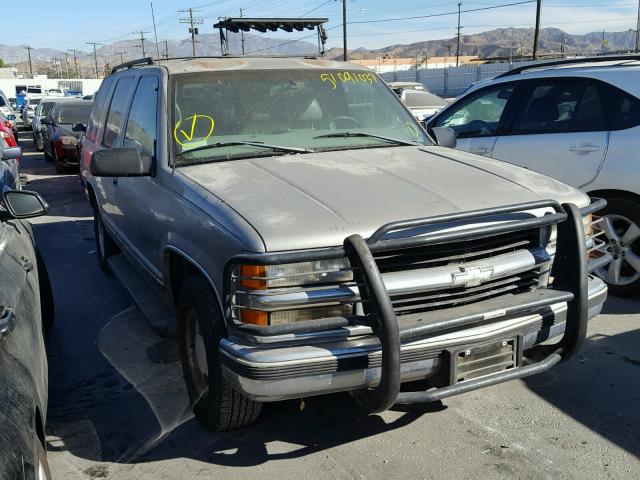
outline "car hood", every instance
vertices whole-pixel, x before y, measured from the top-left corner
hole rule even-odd
[[[57,127],[57,132],[62,136],[72,136],[77,138],[81,138],[82,132],[75,132],[72,130],[73,124],[62,124],[60,123],[56,125]]]
[[[379,227],[390,222],[548,199],[574,203],[581,207],[588,205],[588,198],[576,189],[545,176],[504,163],[442,147],[394,147],[328,152],[232,161],[179,168],[182,173],[222,200],[247,220],[263,238],[266,251],[279,251],[340,245],[347,236],[358,233],[367,238]]]

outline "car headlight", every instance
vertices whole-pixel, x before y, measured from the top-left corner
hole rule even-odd
[[[265,326],[288,324],[303,321],[351,315],[353,311],[353,304],[349,302],[349,294],[342,299],[340,287],[353,282],[353,272],[347,258],[334,259],[274,265],[253,265],[245,264],[236,266],[232,271],[231,288],[229,298],[233,320],[242,323]]]
[[[78,143],[78,139],[76,137],[72,136],[60,136],[60,142],[64,145],[75,145]]]

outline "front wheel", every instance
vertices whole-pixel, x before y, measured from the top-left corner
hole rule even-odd
[[[114,255],[118,252],[118,248],[108,232],[105,228],[98,206],[94,204],[94,234],[96,242],[96,253],[101,270],[108,275],[111,275],[112,273],[107,261],[109,257]]]
[[[601,225],[606,236],[608,244],[605,249],[614,257],[610,264],[596,271],[597,275],[606,282],[612,295],[623,297],[635,297],[640,295],[640,204],[631,199],[623,197],[607,198],[607,207],[599,213],[604,217]]]
[[[231,430],[245,426],[257,420],[261,410],[261,403],[250,400],[234,389],[223,375],[220,362],[219,343],[224,336],[225,328],[214,293],[206,280],[200,276],[192,276],[185,281],[180,292],[178,309],[180,332],[179,340],[184,378],[194,412],[207,429],[219,431]]]

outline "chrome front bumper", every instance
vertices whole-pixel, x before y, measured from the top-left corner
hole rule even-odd
[[[349,391],[376,386],[380,383],[381,369],[381,349],[379,340],[368,327],[356,326],[322,334],[313,344],[295,345],[296,335],[286,335],[279,338],[272,338],[269,344],[249,345],[227,339],[221,341],[220,348],[223,373],[236,389],[248,397],[263,402],[317,395],[341,391]],[[436,374],[442,367],[442,354],[445,349],[469,347],[487,342],[516,337],[522,338],[522,346],[525,351],[547,340],[563,335],[567,311],[567,302],[552,305],[542,312],[470,327],[447,333],[438,332],[401,342],[401,381],[405,382],[427,378]],[[599,314],[607,295],[607,286],[597,277],[590,277],[588,283],[588,319],[592,318]]]

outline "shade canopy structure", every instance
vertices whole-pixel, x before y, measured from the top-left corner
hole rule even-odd
[[[254,30],[264,33],[268,31],[277,31],[282,30],[288,32],[311,30],[317,30],[319,54],[324,55],[327,36],[324,24],[328,22],[328,18],[270,18],[228,17],[219,20],[213,27],[219,29],[220,35],[222,55],[229,55],[228,32],[236,33]]]

